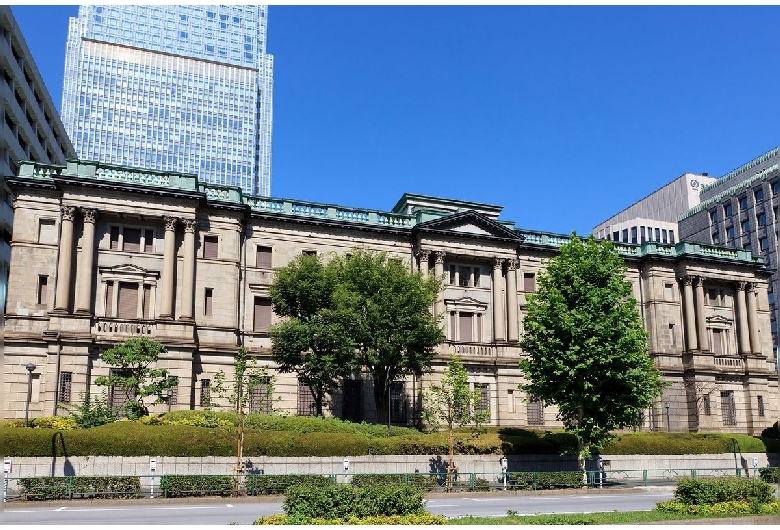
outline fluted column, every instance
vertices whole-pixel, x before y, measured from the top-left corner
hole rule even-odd
[[[757,305],[755,284],[750,283],[747,287],[747,292],[746,296],[747,300],[747,314],[749,329],[750,347],[752,354],[762,354],[757,322]]]
[[[692,282],[693,284],[693,279],[690,275],[683,278],[684,284],[684,304],[685,330],[687,349],[689,351],[698,349],[698,342],[695,321],[694,300]]]
[[[493,298],[493,319],[494,341],[502,341],[506,340],[505,325],[505,315],[501,290],[503,280],[502,273],[503,259],[498,258],[494,258],[493,263],[493,274],[492,278]]]
[[[173,318],[173,305],[174,287],[173,283],[174,279],[176,258],[175,251],[175,233],[177,218],[165,216],[163,219],[165,226],[163,267],[161,280],[162,284],[162,292],[160,318]]]
[[[445,253],[440,251],[434,252],[435,260],[435,277],[441,279],[444,274],[444,261]],[[443,291],[440,292],[435,305],[435,309],[434,314],[438,317],[444,313],[444,301],[443,297],[444,295]]]
[[[183,220],[184,232],[184,257],[183,268],[182,291],[182,298],[181,319],[194,319],[194,293],[195,251],[194,236],[197,223],[195,220]]]
[[[61,227],[59,247],[59,253],[57,273],[57,285],[55,297],[55,310],[68,311],[70,304],[70,295],[74,232],[73,227],[76,211],[76,206],[61,206]]]
[[[80,258],[77,269],[76,296],[75,311],[82,313],[91,314],[93,269],[95,238],[95,227],[98,213],[96,209],[92,209],[82,208],[83,222],[82,249]]]
[[[704,281],[702,277],[699,276],[694,279],[696,303],[696,316],[699,345],[699,349],[702,351],[710,351],[710,348],[706,324],[705,300],[704,287],[703,288]]]
[[[749,353],[750,349],[750,342],[747,315],[745,293],[747,286],[747,282],[738,282],[736,296],[737,322],[738,344],[738,353],[741,354]]]
[[[507,294],[507,324],[508,328],[507,333],[508,341],[515,342],[519,341],[518,310],[517,281],[517,261],[511,258],[508,262],[506,286]]]
[[[430,250],[420,250],[418,253],[419,264],[419,268],[421,272],[423,278],[427,278],[429,274],[429,262]]]

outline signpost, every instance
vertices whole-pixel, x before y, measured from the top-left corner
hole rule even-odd
[[[12,469],[12,463],[11,459],[4,459],[4,480],[3,497],[3,501],[5,504],[7,495],[9,475]]]
[[[150,461],[151,483],[151,491],[150,498],[154,500],[154,483],[156,467],[156,459],[152,458]]]

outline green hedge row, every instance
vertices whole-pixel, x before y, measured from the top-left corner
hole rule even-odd
[[[443,475],[431,474],[422,474],[416,473],[414,474],[367,474],[355,475],[351,477],[351,485],[355,487],[361,487],[383,485],[407,485],[421,489],[424,491],[431,491],[435,489],[443,483]]]
[[[206,496],[231,496],[238,488],[233,475],[162,475],[159,485],[164,497],[172,498]],[[288,487],[303,485],[317,487],[327,487],[335,484],[334,478],[329,476],[315,475],[249,475],[245,477],[244,490],[247,495],[254,496],[278,494],[283,494]]]
[[[387,516],[359,517],[354,516],[347,518],[330,519],[318,518],[294,518],[295,524],[316,525],[444,525],[448,524],[447,519],[443,516],[426,513],[418,514]],[[287,515],[281,514],[277,514],[269,516],[262,517],[251,523],[254,525],[287,525],[294,524]]]
[[[423,493],[419,488],[403,485],[370,486],[359,488],[348,485],[336,485],[327,487],[295,486],[287,489],[283,508],[293,524],[295,520],[316,518],[331,519],[343,519],[353,517],[399,516],[425,513]]]
[[[766,467],[759,470],[759,475],[762,480],[771,484],[778,484],[778,467]]]
[[[19,479],[18,483],[21,497],[26,500],[54,500],[78,498],[96,498],[127,499],[140,497],[140,477],[112,477],[108,476],[86,477],[47,477],[25,478]]]
[[[508,474],[508,482],[513,489],[524,489],[528,490],[547,489],[570,488],[578,488],[583,486],[583,473],[580,471],[563,471],[561,472],[512,472]]]
[[[762,503],[755,500],[751,502],[742,500],[743,501],[731,501],[700,505],[682,503],[675,501],[665,501],[656,503],[656,509],[661,512],[704,517],[734,517],[756,515],[780,515],[780,504],[776,501],[766,503]]]
[[[690,505],[711,505],[724,502],[737,501],[768,503],[773,502],[773,489],[771,485],[759,479],[744,479],[736,477],[725,477],[721,478],[687,478],[678,480],[674,496],[675,501]]]

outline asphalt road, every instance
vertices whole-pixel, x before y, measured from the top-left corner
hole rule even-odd
[[[3,525],[225,525],[232,523],[249,524],[260,516],[283,512],[280,499],[186,499],[181,500],[93,501],[74,501],[41,505],[29,502],[12,502],[5,505]],[[656,502],[673,498],[671,490],[633,489],[626,491],[581,492],[503,493],[471,494],[465,493],[439,494],[429,498],[426,507],[429,512],[450,517],[463,515],[502,516],[509,510],[522,514],[549,513],[581,513],[611,511],[651,510]]]

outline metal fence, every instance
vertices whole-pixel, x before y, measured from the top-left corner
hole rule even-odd
[[[456,473],[448,478],[446,473],[329,474],[319,475],[271,475],[259,474],[237,475],[147,475],[127,477],[4,477],[4,501],[22,500],[29,501],[39,500],[112,498],[116,499],[209,496],[240,496],[281,495],[291,485],[303,485],[352,484],[358,486],[381,484],[408,484],[430,492],[451,491],[457,492],[547,490],[570,488],[610,488],[640,486],[673,486],[678,479],[689,477],[699,478],[732,476],[750,478],[742,468],[726,468],[612,470],[596,471],[512,471],[497,473]]]

